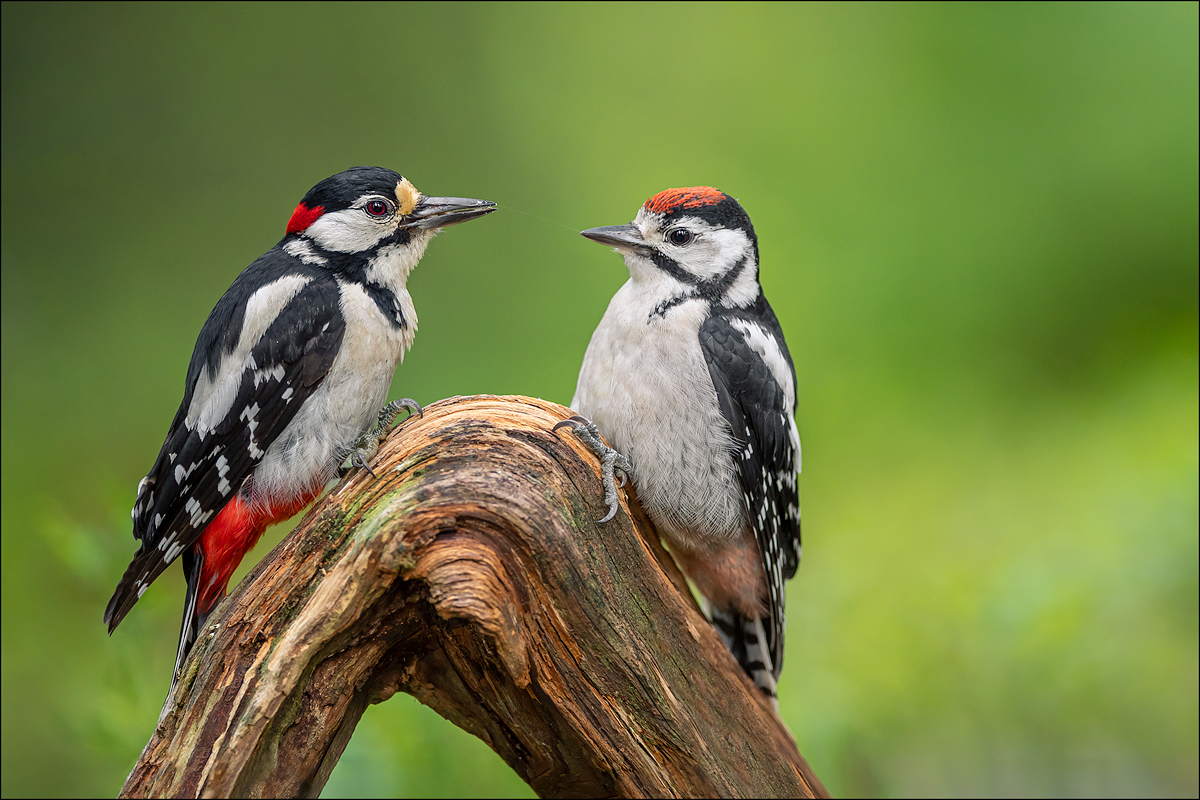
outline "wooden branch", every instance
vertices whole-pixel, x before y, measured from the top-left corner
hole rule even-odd
[[[695,605],[682,576],[627,491],[616,519],[600,527],[592,521],[605,514],[596,458],[566,431],[551,432],[554,424],[572,413],[559,405],[522,397],[479,396],[441,401],[395,429],[373,464],[378,480],[360,470],[334,488],[213,614],[153,735],[120,793],[127,797],[318,796],[367,705],[405,691],[491,746],[540,796],[827,796],[781,721],[741,671]]]

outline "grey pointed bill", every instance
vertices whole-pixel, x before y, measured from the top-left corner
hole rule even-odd
[[[468,198],[446,197],[423,197],[409,216],[405,226],[423,229],[436,229],[471,220],[495,211],[497,206],[494,202]]]
[[[626,225],[599,227],[582,231],[581,235],[595,242],[622,250],[645,250],[649,247],[636,227],[630,223]]]

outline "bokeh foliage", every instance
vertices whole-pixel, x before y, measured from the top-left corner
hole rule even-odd
[[[494,199],[500,212],[441,235],[411,280],[421,332],[392,389],[425,403],[456,394],[521,393],[568,403],[589,333],[626,274],[617,256],[576,236],[580,228],[628,221],[644,198],[668,186],[715,184],[743,201],[761,237],[764,285],[783,325],[799,373],[806,559],[792,588],[782,710],[804,753],[835,794],[1195,794],[1197,790],[1197,5],[547,5],[335,4],[3,4],[2,380],[3,795],[113,795],[151,732],[171,669],[183,588],[177,569],[158,581],[111,640],[99,617],[132,549],[127,512],[176,406],[195,333],[234,275],[278,239],[294,204],[318,180],[356,163],[396,167],[427,192]],[[491,750],[403,696],[368,711],[325,795],[529,794]]]

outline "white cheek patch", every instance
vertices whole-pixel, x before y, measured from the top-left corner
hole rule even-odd
[[[310,238],[322,249],[333,252],[360,252],[371,248],[382,239],[396,231],[396,219],[391,219],[388,224],[372,221],[361,209],[348,209],[340,211],[323,214],[304,231],[304,236]]]
[[[696,220],[685,220],[693,223],[686,226],[697,235],[691,244],[683,246],[672,245],[668,242],[664,243],[664,250],[686,270],[703,280],[712,280],[718,278],[736,267],[748,253],[753,253],[751,243],[743,231],[720,228],[714,229]]]
[[[718,229],[704,235],[698,244],[712,249],[712,261],[721,268],[716,271],[719,273],[731,268],[742,260],[747,254],[753,253],[753,247],[747,235],[741,230],[725,229]]]

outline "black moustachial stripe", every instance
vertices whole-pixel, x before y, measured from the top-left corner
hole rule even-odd
[[[401,229],[386,237],[367,250],[355,253],[344,253],[325,250],[312,240],[308,241],[314,252],[325,260],[324,269],[336,273],[345,280],[352,281],[361,286],[375,304],[385,319],[398,329],[406,329],[407,321],[393,292],[382,284],[367,278],[366,272],[372,258],[384,247],[395,245],[407,245],[411,240],[411,230]]]
[[[648,324],[656,316],[665,318],[666,312],[675,306],[692,299],[703,299],[713,303],[722,299],[748,265],[750,257],[748,252],[730,271],[711,279],[703,279],[685,270],[659,250],[653,250],[652,259],[655,265],[676,279],[690,287],[688,291],[660,303],[649,313]]]

